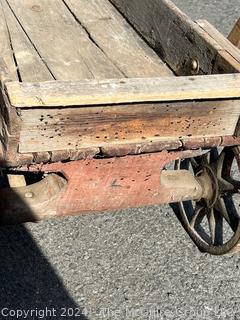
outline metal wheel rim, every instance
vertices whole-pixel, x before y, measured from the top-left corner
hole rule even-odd
[[[181,221],[183,226],[191,238],[201,251],[207,252],[214,255],[220,255],[228,253],[233,251],[236,247],[240,241],[240,215],[235,217],[236,213],[234,213],[234,220],[229,221],[227,222],[232,224],[231,229],[233,226],[233,221],[234,223],[234,228],[232,237],[228,241],[221,243],[214,238],[212,234],[211,235],[211,241],[209,241],[201,235],[200,229],[201,225],[195,225],[195,222],[189,219],[190,215],[186,211],[191,209],[191,201],[181,202],[178,205],[178,212],[180,215]],[[223,153],[224,155],[224,160],[222,166],[222,170],[226,175],[230,173],[230,170],[233,163],[235,157],[238,157],[238,168],[240,168],[240,150],[238,146],[234,148],[225,148],[222,152],[218,157],[219,160]],[[208,156],[210,162],[210,159],[215,152],[217,151],[213,149],[211,152],[201,158],[195,158],[176,162],[175,169],[187,169],[186,167],[184,168],[182,164],[187,161],[195,164],[201,171],[201,167],[200,160],[205,163]],[[219,216],[216,216],[216,208],[212,208],[213,212],[207,217],[208,223],[210,217],[212,220],[212,225],[209,224],[209,228],[211,234],[211,227],[213,226],[213,216],[215,216],[215,220],[220,219],[225,219],[224,214],[217,211]],[[198,209],[196,206],[200,203],[196,203],[195,209],[191,215],[192,219],[197,219],[197,217],[193,217],[194,212]],[[228,207],[224,199],[224,206]],[[230,183],[233,179],[229,178]],[[201,213],[196,214],[196,216],[200,215]],[[197,174],[197,170],[193,173]],[[207,216],[207,212],[203,215]],[[231,205],[234,205],[233,200]],[[230,214],[229,210],[227,214]],[[220,214],[223,216],[220,218]]]

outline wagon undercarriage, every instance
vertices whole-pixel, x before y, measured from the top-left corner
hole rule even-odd
[[[206,21],[192,21],[167,0],[132,1],[122,0],[58,0],[37,2],[33,0],[1,0],[0,18],[1,124],[0,122],[2,180],[9,185],[0,188],[0,223],[5,224],[39,220],[51,217],[78,214],[165,203],[178,203],[177,209],[181,222],[192,239],[202,250],[214,254],[223,254],[237,250],[240,239],[240,217],[237,210],[240,181],[236,175],[240,165],[239,147],[240,79],[239,23],[235,26],[228,40]],[[169,164],[175,163],[175,170],[169,170]]]

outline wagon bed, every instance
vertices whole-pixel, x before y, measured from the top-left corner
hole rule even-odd
[[[190,172],[182,171],[168,172],[162,169],[171,161],[204,155],[206,148],[240,146],[239,127],[240,103],[240,52],[238,48],[238,38],[234,29],[228,40],[206,21],[193,22],[168,0],[43,0],[39,3],[34,0],[1,0],[0,22],[1,130],[1,166],[7,172],[10,187],[2,190],[2,194],[8,201],[2,205],[0,219],[5,223],[20,221],[33,221],[51,216],[92,212],[201,198],[206,195],[206,185],[199,184]],[[31,172],[41,176],[39,183],[26,185],[26,176]]]

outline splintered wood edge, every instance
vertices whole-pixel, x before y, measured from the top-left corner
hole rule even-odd
[[[183,77],[175,77],[139,79],[90,80],[82,81],[51,81],[35,83],[6,82],[5,87],[6,91],[12,106],[19,108],[50,107],[65,106],[107,105],[124,103],[157,102],[193,100],[206,100],[236,98],[240,98],[240,74],[226,74],[222,75],[197,76]]]

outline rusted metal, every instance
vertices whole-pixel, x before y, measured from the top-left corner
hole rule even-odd
[[[0,165],[3,167],[15,167],[16,163],[20,166],[62,161],[74,161],[94,158],[98,156],[111,157],[117,157],[129,155],[134,155],[164,151],[195,150],[200,148],[207,149],[222,146],[229,146],[240,145],[240,138],[237,134],[237,129],[235,136],[200,137],[198,138],[186,137],[175,140],[152,142],[145,142],[137,144],[127,144],[97,148],[85,148],[78,150],[78,152],[70,150],[62,150],[50,152],[41,152],[22,154],[19,153],[14,149],[11,157],[9,153],[7,158],[1,157],[1,149],[0,152]]]
[[[221,145],[222,141],[222,137],[200,137],[198,138],[194,138],[184,139],[183,142],[183,147],[186,149],[190,149],[205,148],[209,148],[218,147]]]
[[[226,146],[224,147],[231,146],[235,146],[240,145],[240,136],[224,136],[226,137],[222,137],[222,141],[221,146]]]
[[[239,196],[240,184],[240,180],[236,178],[236,173],[240,168],[240,147],[227,147],[218,155],[217,149],[212,149],[210,153],[201,157],[177,162],[176,169],[179,170],[191,168],[204,191],[200,200],[195,202],[189,201],[179,203],[178,212],[184,227],[189,235],[201,250],[216,255],[220,255],[239,250],[240,236],[240,226],[239,201],[236,201],[236,196]]]

